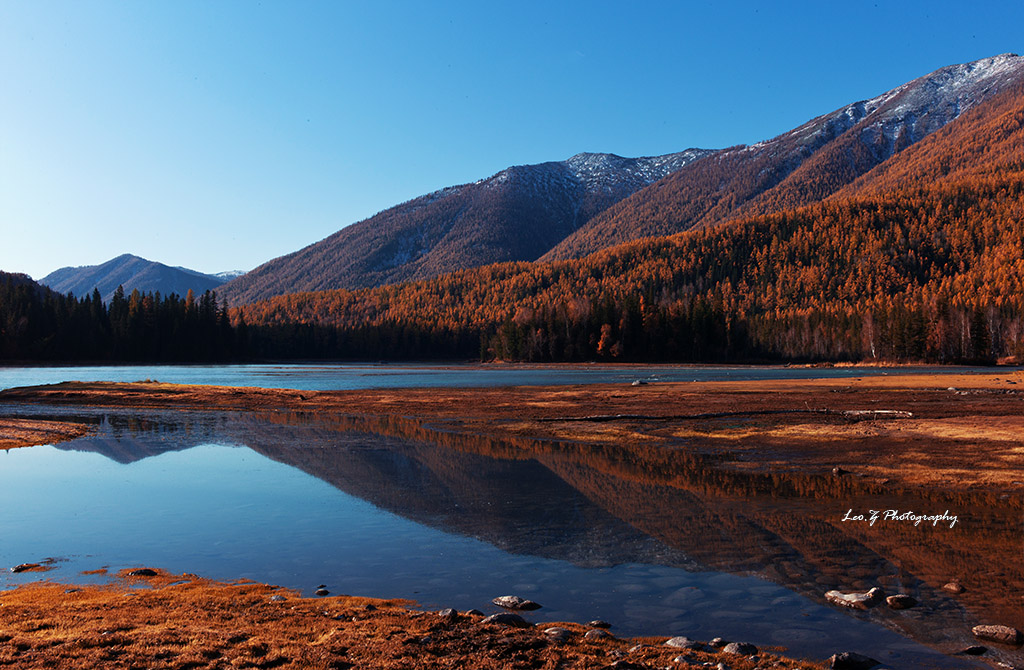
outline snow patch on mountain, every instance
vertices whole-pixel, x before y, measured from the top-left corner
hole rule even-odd
[[[1024,75],[1024,57],[1009,53],[968,63],[949,66],[902,85],[873,98],[853,103],[831,113],[813,119],[799,127],[775,138],[744,147],[737,151],[759,153],[787,146],[796,151],[812,150],[858,126],[863,140],[880,151],[886,157],[901,148],[916,142],[947,124],[972,107],[1000,92]]]
[[[248,271],[240,270],[230,270],[216,273],[211,275],[225,282],[229,281],[245,274]]]
[[[665,177],[692,162],[713,152],[709,150],[691,148],[685,151],[659,156],[635,158],[624,158],[613,154],[601,153],[580,153],[564,162],[578,179],[591,191],[607,190],[622,187],[638,190]]]
[[[629,158],[607,153],[579,153],[566,160],[532,165],[510,167],[485,180],[475,183],[486,188],[500,188],[512,185],[526,188],[540,194],[578,190],[591,194],[600,194],[619,198],[624,197],[669,175],[698,159],[716,152],[712,150],[691,148],[681,152],[651,157]]]

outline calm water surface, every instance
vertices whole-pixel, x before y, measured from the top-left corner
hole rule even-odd
[[[741,494],[710,478],[703,467],[681,467],[672,481],[636,479],[644,463],[623,463],[615,453],[602,460],[573,446],[538,444],[534,452],[512,458],[507,445],[483,438],[443,439],[412,425],[375,426],[357,419],[290,414],[138,412],[0,406],[0,414],[72,415],[96,425],[97,434],[57,446],[0,452],[0,566],[54,559],[53,579],[81,582],[84,569],[150,566],[224,579],[246,578],[296,588],[307,594],[323,583],[334,593],[413,598],[424,607],[495,610],[489,599],[511,592],[540,601],[545,607],[530,616],[538,621],[608,619],[620,635],[681,634],[705,640],[715,636],[786,647],[791,654],[819,659],[841,650],[857,650],[901,668],[974,667],[968,659],[936,654],[928,645],[969,644],[969,630],[979,616],[900,568],[900,559],[887,554],[884,537],[870,544],[827,523],[847,509],[880,501]],[[861,588],[880,580],[891,591],[907,591],[932,604],[927,611],[849,613],[824,604],[821,594],[831,587]],[[988,533],[997,544],[1019,532],[1019,511],[985,509],[984,514],[961,504],[962,523],[972,538]],[[894,537],[897,542],[946,543],[942,529],[922,529],[918,540]],[[2,575],[0,588],[37,579],[38,574]],[[939,501],[897,500],[884,503],[920,509]]]
[[[654,381],[688,381],[827,378],[848,378],[890,374],[991,373],[993,368],[948,367],[894,368],[791,368],[772,366],[618,366],[596,365],[562,366],[404,365],[375,365],[260,364],[256,365],[214,365],[27,367],[0,367],[0,389],[72,381],[105,381],[128,382],[150,379],[168,383],[285,388],[304,390],[336,390],[426,387],[470,387],[528,385],[555,385],[601,383],[626,383],[638,379]]]

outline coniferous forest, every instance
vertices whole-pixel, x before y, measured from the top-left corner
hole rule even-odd
[[[262,337],[252,345],[266,356],[288,343],[313,356],[336,348],[372,358],[425,357],[431,354],[538,361],[609,360],[641,361],[866,360],[989,362],[1024,353],[1024,180],[1012,179],[965,192],[955,189],[900,201],[827,204],[728,227],[623,245],[579,261],[544,264],[508,264],[461,272],[428,281],[369,290],[290,295],[243,307],[238,311]]]
[[[239,337],[245,330],[232,327],[225,306],[218,307],[215,294],[209,290],[196,299],[191,292],[183,298],[175,294],[162,297],[158,294],[132,292],[128,297],[120,287],[109,304],[103,304],[98,291],[79,299],[71,295],[63,295],[42,287],[23,276],[0,273],[0,359],[19,361],[144,361],[167,362],[219,361],[244,357],[243,341]]]

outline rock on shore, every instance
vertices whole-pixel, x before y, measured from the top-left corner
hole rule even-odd
[[[884,599],[885,595],[881,588],[875,587],[864,593],[844,593],[837,590],[828,591],[825,595],[826,600],[833,604],[845,607],[865,610],[874,607]]]
[[[524,599],[518,596],[512,595],[506,595],[493,598],[492,603],[498,606],[506,609],[528,611],[539,609],[543,606],[533,601]]]
[[[1020,644],[1022,641],[1022,633],[1018,630],[1009,626],[999,625],[978,625],[971,630],[978,639],[1012,645]]]

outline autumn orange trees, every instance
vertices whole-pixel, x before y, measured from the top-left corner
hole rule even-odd
[[[679,360],[779,358],[846,360],[876,357],[944,361],[987,360],[1020,353],[1024,287],[1024,174],[1011,170],[982,179],[868,199],[831,202],[706,230],[626,244],[580,260],[540,264],[506,264],[457,272],[432,280],[366,290],[298,294],[249,305],[238,311],[250,325],[317,328],[359,349],[375,341],[374,353],[385,356],[403,355],[403,345],[413,346],[416,355],[429,355],[434,348],[467,356],[482,340],[484,356],[536,360],[620,359],[625,360]]]
[[[295,294],[244,306],[235,313],[277,343],[302,332],[307,354],[386,357],[481,356],[524,360],[855,360],[875,358],[945,362],[986,361],[1024,354],[1024,91],[1016,88],[976,109],[864,175],[821,203],[608,248],[581,259],[546,263],[508,263],[455,272],[430,280],[364,290]]]

